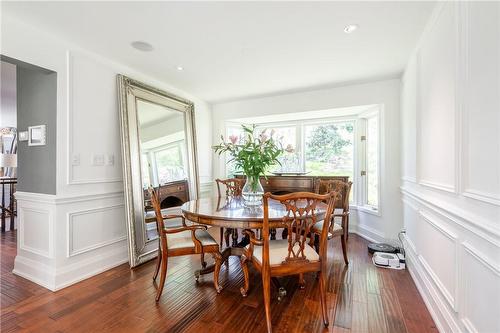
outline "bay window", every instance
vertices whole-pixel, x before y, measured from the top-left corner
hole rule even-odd
[[[350,198],[351,204],[360,207],[369,212],[378,212],[379,202],[380,143],[379,134],[379,108],[376,107],[367,112],[335,118],[324,118],[281,122],[257,123],[257,133],[265,132],[268,137],[273,132],[273,137],[280,142],[285,151],[280,159],[281,165],[274,166],[269,172],[288,173],[305,173],[312,176],[348,176],[353,183]],[[244,141],[244,134],[240,124],[231,122],[226,124],[226,137],[240,142]],[[235,169],[234,164],[226,156],[225,175],[230,177],[241,171]]]

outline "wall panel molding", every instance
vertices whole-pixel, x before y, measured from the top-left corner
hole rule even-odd
[[[477,325],[485,325],[485,320],[474,324],[474,319],[469,318],[471,305],[474,308],[482,305],[475,302],[478,300],[470,300],[468,295],[476,295],[478,291],[481,292],[478,288],[472,289],[471,283],[481,284],[486,282],[484,280],[480,281],[470,281],[464,265],[460,276],[463,276],[461,298],[462,304],[461,309],[462,311],[460,320],[468,332],[478,332],[489,330],[496,331],[500,330],[500,325],[497,321],[497,327],[495,328],[490,327],[486,328],[483,327],[478,330]],[[488,294],[492,297],[492,301],[497,301],[498,305],[488,304],[487,307],[492,306],[497,309],[500,302],[500,268],[489,258],[474,247],[474,246],[467,242],[462,242],[462,254],[465,260],[467,257],[473,260],[491,273],[493,277],[497,279],[496,283],[493,283],[493,287],[496,286],[497,290],[497,295],[493,294],[494,295]],[[496,318],[488,318],[490,323],[496,321]],[[482,297],[479,298],[484,298],[484,294]]]
[[[478,116],[478,110],[483,114],[488,114],[487,106],[474,104],[472,100],[474,86],[484,82],[474,82],[472,78],[480,76],[484,77],[485,73],[495,69],[491,66],[485,68],[482,62],[480,67],[474,65],[472,51],[478,52],[477,47],[473,48],[472,42],[480,38],[488,38],[483,34],[477,36],[473,36],[472,29],[472,24],[471,7],[478,5],[468,2],[463,2],[458,5],[459,14],[462,18],[459,29],[461,45],[460,49],[461,61],[461,85],[462,93],[460,94],[461,112],[463,120],[460,127],[461,131],[460,150],[462,153],[459,160],[462,167],[460,175],[462,180],[461,193],[463,196],[489,204],[500,206],[500,189],[497,193],[472,187],[470,176],[470,164],[474,157],[470,156],[469,151],[470,149],[469,144],[471,139],[470,126],[470,120],[475,120]],[[497,113],[500,106],[500,100],[497,100],[497,105],[493,106]],[[497,19],[500,19],[500,5],[497,4]],[[481,95],[481,100],[486,100],[489,96]],[[497,69],[500,69],[500,60],[497,59]],[[491,50],[480,50],[481,55]],[[496,85],[500,90],[500,84],[497,79]],[[487,89],[482,89],[480,94],[484,94]],[[497,131],[500,130],[500,126],[497,125]],[[500,46],[500,42],[497,41],[497,46]],[[481,19],[489,19],[481,17]],[[483,42],[491,41],[491,39]],[[500,56],[499,52],[496,56]],[[478,99],[476,95],[476,103]]]
[[[438,201],[426,198],[421,194],[409,188],[402,187],[401,190],[404,196],[414,201],[442,217],[462,227],[495,246],[500,247],[500,231],[491,226],[482,218],[473,214],[461,214],[461,210],[453,205],[443,204]]]
[[[67,228],[68,232],[67,237],[67,258],[71,257],[96,250],[101,248],[107,246],[126,240],[127,236],[124,227],[124,234],[119,236],[110,238],[102,241],[95,242],[87,246],[79,248],[75,248],[74,243],[75,243],[74,239],[79,236],[74,233],[74,228],[75,218],[80,216],[96,214],[109,211],[118,209],[124,211],[125,207],[124,204],[118,204],[109,206],[75,211],[67,213]],[[104,223],[109,223],[112,221],[104,221]]]
[[[425,31],[425,38],[420,41],[416,56],[416,81],[417,89],[416,96],[417,100],[416,105],[417,144],[416,155],[416,178],[418,184],[432,189],[450,193],[458,193],[457,172],[459,168],[457,164],[457,152],[459,148],[456,142],[459,120],[459,108],[457,104],[457,92],[456,81],[458,69],[458,61],[459,55],[456,8],[453,3],[445,3],[436,10]],[[430,137],[437,132],[436,126],[440,123],[442,129],[446,129],[453,125],[453,131],[444,134],[437,140],[429,142]],[[447,25],[445,19],[452,20],[453,24],[451,28]],[[454,53],[445,59],[443,54],[447,52]],[[436,155],[441,156],[441,163],[436,163]],[[447,67],[452,57],[453,67]],[[454,31],[452,36],[447,35],[448,30]],[[434,80],[439,81],[433,86],[429,84]],[[447,122],[451,116],[453,117],[453,122]],[[448,176],[453,169],[453,177]],[[433,89],[438,89],[432,93],[428,92]],[[441,45],[446,42],[451,44]]]
[[[453,290],[449,290],[445,284],[432,268],[423,256],[419,255],[418,257],[423,267],[427,273],[429,275],[449,304],[455,311],[458,311],[458,304],[457,304],[459,280],[459,268],[460,264],[459,255],[459,243],[457,234],[439,222],[432,216],[422,211],[418,212],[423,221],[427,222],[434,229],[450,240],[453,244],[454,248],[454,265],[455,270],[453,273],[453,284],[454,282]]]
[[[445,302],[447,302],[440,297],[440,292],[436,289],[435,285],[430,281],[422,266],[421,262],[418,258],[417,254],[411,250],[406,252],[407,266],[410,274],[417,287],[417,288],[425,303],[440,333],[441,332],[462,332],[462,331],[453,314]],[[406,236],[404,241],[407,241]]]
[[[54,225],[52,212],[48,209],[36,208],[31,207],[27,207],[22,204],[20,206],[18,203],[19,217],[19,227],[18,231],[19,239],[19,248],[24,251],[25,251],[50,259],[54,258],[53,231]],[[27,245],[25,237],[26,233],[34,230],[25,230],[26,224],[26,212],[29,212],[37,214],[44,220],[47,221],[47,225],[48,230],[47,235],[47,239],[43,240],[47,242],[47,249],[42,249],[31,246],[28,243]],[[37,238],[42,240],[42,237]]]
[[[74,132],[74,82],[75,78],[74,69],[74,56],[75,52],[68,50],[66,52],[66,66],[67,70],[66,72],[67,76],[66,80],[67,84],[67,105],[66,109],[67,115],[67,140],[66,144],[67,150],[67,185],[97,184],[123,182],[123,177],[111,177],[107,178],[99,177],[80,179],[75,178],[72,162],[72,157],[75,152],[74,145],[75,141]],[[86,54],[76,53],[80,56],[86,57],[98,63],[100,61]],[[115,168],[117,162],[118,152],[115,152]]]

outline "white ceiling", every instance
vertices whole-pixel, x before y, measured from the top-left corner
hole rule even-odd
[[[348,82],[368,80],[399,75],[414,48],[435,3],[431,2],[372,2],[78,2],[2,2],[2,10],[24,21],[49,30],[88,49],[136,69],[210,102],[242,98],[325,86]],[[152,52],[142,52],[131,48],[130,43],[137,40],[149,42],[155,47]],[[343,27],[352,23],[359,24],[360,28],[352,34],[344,34]],[[184,71],[177,71],[177,66],[185,67]]]

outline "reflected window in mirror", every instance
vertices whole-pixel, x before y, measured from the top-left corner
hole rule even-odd
[[[161,105],[139,100],[138,99],[137,104],[138,115],[140,126],[140,139],[143,188],[151,186],[155,187],[172,182],[186,179],[188,174],[187,167],[187,161],[186,144],[184,128],[184,114]]]

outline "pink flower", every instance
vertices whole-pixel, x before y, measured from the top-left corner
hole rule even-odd
[[[292,145],[290,144],[289,143],[285,149],[286,152],[293,153],[294,151],[294,149]]]
[[[230,137],[229,135],[229,140],[233,143],[231,144],[236,144],[237,141],[238,143],[239,137],[235,135],[231,135]]]

